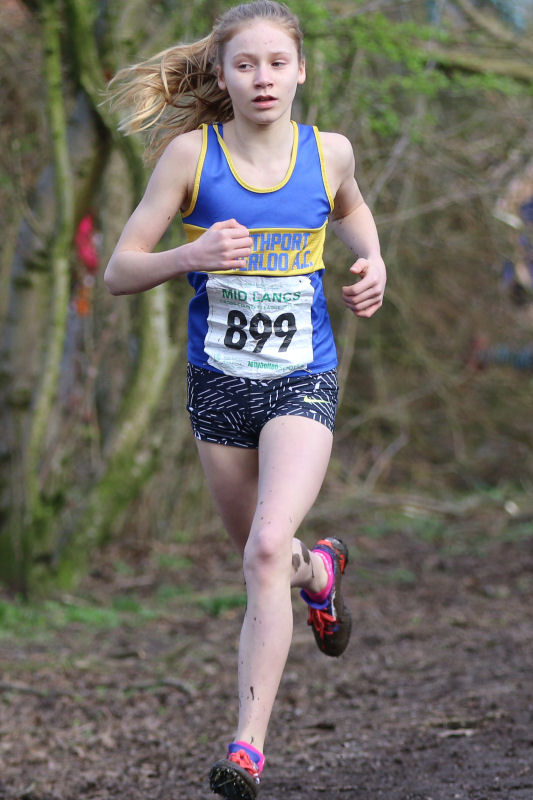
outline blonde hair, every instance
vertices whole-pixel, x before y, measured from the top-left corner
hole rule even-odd
[[[201,123],[226,122],[233,118],[233,109],[229,94],[218,87],[217,68],[222,64],[225,45],[243,25],[257,18],[262,18],[283,26],[295,41],[299,60],[303,58],[303,36],[298,19],[285,4],[269,0],[255,0],[231,8],[217,21],[210,35],[192,44],[178,44],[159,53],[147,60],[120,70],[110,82],[108,88],[108,97],[113,107],[134,109],[120,121],[119,130],[126,134],[148,132],[145,158],[147,162],[155,161],[167,145],[176,135],[196,129]]]

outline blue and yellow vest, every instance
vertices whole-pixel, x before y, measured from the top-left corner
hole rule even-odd
[[[322,372],[336,367],[337,359],[322,283],[324,269],[323,252],[327,222],[333,203],[326,176],[318,131],[315,127],[293,123],[294,139],[289,169],[282,183],[267,189],[255,188],[245,183],[238,175],[224,141],[222,125],[202,125],[202,145],[191,202],[182,217],[187,242],[194,241],[215,222],[234,218],[248,229],[253,242],[252,253],[239,270],[212,273],[190,272],[187,279],[196,292],[189,305],[188,340],[188,360],[195,365],[220,372],[206,352],[204,346],[208,330],[209,301],[206,284],[211,277],[224,275],[227,282],[226,294],[231,294],[232,276],[236,276],[235,284],[240,290],[249,283],[242,278],[261,280],[263,287],[271,285],[264,278],[276,278],[272,285],[281,286],[279,278],[292,277],[287,283],[293,285],[295,276],[305,276],[312,289],[311,321],[312,325],[312,358],[303,368],[294,370],[293,375]]]

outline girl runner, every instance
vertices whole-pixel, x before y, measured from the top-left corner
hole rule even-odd
[[[347,548],[338,537],[325,537],[310,551],[294,535],[316,498],[329,462],[337,397],[336,354],[322,286],[324,237],[327,221],[357,258],[349,270],[355,278],[341,289],[345,305],[358,317],[370,317],[381,306],[386,279],[375,223],[354,179],[354,154],[346,137],[292,122],[291,109],[297,86],[305,81],[302,35],[297,18],[281,3],[259,0],[232,8],[223,15],[209,36],[194,44],[174,46],[150,60],[119,72],[110,88],[115,101],[135,108],[122,127],[127,133],[151,129],[148,154],[158,160],[142,200],[126,224],[107,267],[104,280],[112,294],[136,293],[185,274],[194,290],[188,321],[188,409],[210,492],[230,537],[242,553],[247,599],[238,655],[239,708],[237,730],[225,756],[210,771],[211,790],[229,800],[255,800],[264,763],[263,749],[268,723],[290,646],[292,631],[291,587],[300,587],[318,647],[327,655],[339,656],[348,644],[352,621],[341,594],[341,579],[348,560]],[[152,252],[170,223],[180,213],[187,243],[163,252]]]

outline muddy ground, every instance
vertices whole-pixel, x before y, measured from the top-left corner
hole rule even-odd
[[[354,615],[354,637],[344,657],[329,660],[316,649],[301,600],[294,595],[295,637],[272,721],[261,800],[508,800],[533,800],[533,531],[500,526],[496,536],[483,540],[481,523],[475,531],[470,524],[456,527],[451,541],[414,534],[405,524],[382,535],[343,534],[355,553],[346,580],[346,593]],[[191,543],[178,551],[182,566],[161,577],[161,557],[158,572],[145,552],[133,571],[111,569],[109,552],[84,588],[85,596],[107,599],[117,607],[116,597],[136,598],[133,614],[124,600],[118,626],[73,620],[16,637],[12,631],[0,638],[0,799],[5,800],[114,800],[206,800],[212,796],[205,780],[210,763],[221,755],[235,720],[235,651],[243,609],[234,599],[243,591],[237,559],[225,560],[222,542],[202,553]],[[190,591],[162,601],[161,582],[186,580]],[[202,561],[202,575],[191,563]]]

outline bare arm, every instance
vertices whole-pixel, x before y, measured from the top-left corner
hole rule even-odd
[[[201,146],[201,135],[198,130],[178,137],[170,143],[156,165],[142,199],[125,226],[105,271],[104,280],[110,292],[115,295],[141,292],[191,271],[220,270],[236,268],[242,265],[239,260],[250,255],[252,242],[246,228],[233,219],[217,222],[197,240],[165,251],[154,253],[154,249],[178,212],[184,208],[191,193]]]
[[[322,133],[321,137],[328,176],[335,201],[330,223],[335,233],[357,258],[350,268],[351,273],[361,277],[357,282],[343,287],[342,294],[345,305],[358,316],[370,317],[381,307],[386,283],[386,269],[381,254],[378,234],[372,213],[364,201],[354,176],[355,161],[351,145],[346,138],[337,134]]]

